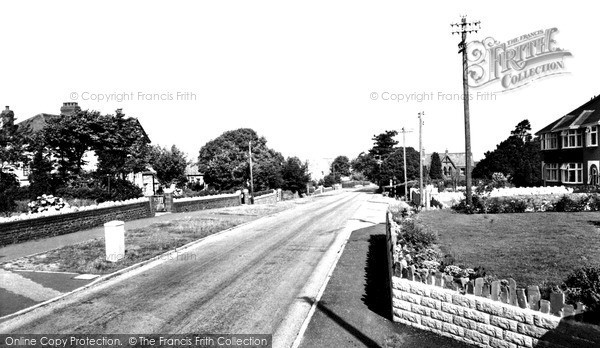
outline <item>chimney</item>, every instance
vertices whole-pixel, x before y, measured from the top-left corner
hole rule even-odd
[[[5,110],[8,111],[10,110],[9,106],[5,106]]]
[[[66,116],[74,114],[82,110],[81,109],[80,107],[79,107],[77,102],[64,102],[63,105],[60,110],[61,114],[61,116]]]

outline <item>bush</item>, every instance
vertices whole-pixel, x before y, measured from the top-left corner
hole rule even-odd
[[[575,271],[567,277],[563,285],[563,289],[568,297],[568,302],[572,303],[581,302],[588,307],[591,311],[596,312],[600,311],[600,266],[586,266]]]
[[[33,213],[38,213],[48,211],[59,211],[64,208],[68,208],[69,206],[66,201],[61,198],[50,195],[43,195],[28,204],[30,212]]]
[[[503,213],[523,213],[525,212],[527,208],[527,204],[523,201],[518,199],[514,199],[509,201],[503,207]]]
[[[473,193],[472,198],[472,204],[468,205],[466,202],[466,197],[462,199],[459,203],[453,206],[452,209],[460,213],[471,214],[483,213],[486,212],[485,202],[483,198]]]
[[[409,245],[417,251],[420,251],[432,247],[437,240],[437,234],[433,231],[426,230],[421,227],[415,220],[416,219],[408,218],[402,221],[402,226],[400,235],[398,237],[398,241],[402,244]]]
[[[0,212],[4,215],[9,216],[14,210],[16,206],[16,192],[19,187],[19,183],[15,174],[11,173],[7,173],[0,171]]]
[[[559,212],[578,212],[586,210],[586,205],[587,207],[590,200],[589,196],[583,197],[580,199],[573,199],[566,195],[561,197],[561,198],[554,206],[554,211]]]

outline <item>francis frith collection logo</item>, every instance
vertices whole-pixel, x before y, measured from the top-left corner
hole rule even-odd
[[[555,75],[567,73],[565,69],[564,58],[572,55],[569,51],[559,48],[554,38],[558,31],[557,27],[543,30],[538,30],[515,38],[502,43],[490,37],[480,41],[473,41],[468,43],[467,48],[469,61],[469,85],[474,88],[481,88],[493,85],[499,85],[499,91],[507,91],[522,87],[536,80]]]

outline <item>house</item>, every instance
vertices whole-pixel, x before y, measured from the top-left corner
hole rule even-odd
[[[534,134],[540,137],[542,154],[542,164],[541,168],[544,181],[546,185],[565,185],[569,186],[586,185],[598,185],[598,170],[600,166],[600,150],[598,146],[598,131],[600,123],[600,96],[596,96],[589,101],[572,111],[549,124]]]
[[[437,153],[439,154],[442,166],[442,174],[444,179],[447,180],[452,179],[454,175],[458,174],[458,179],[461,180],[466,178],[466,157],[465,153],[449,153],[447,149],[446,149],[445,153]],[[428,171],[429,171],[431,164],[431,157],[432,153],[425,155],[424,164]],[[473,161],[473,157],[471,154],[471,172],[475,165]]]
[[[199,172],[197,164],[188,164],[185,171],[185,175],[187,179],[188,184],[204,187],[205,187],[204,177],[203,173]]]
[[[47,125],[49,120],[58,118],[79,112],[81,109],[77,102],[65,102],[60,109],[60,115],[44,113],[41,113],[18,123],[19,131],[28,131],[32,133],[36,133],[42,131]],[[157,187],[157,181],[155,177],[155,173],[151,168],[146,171],[141,173],[131,173],[125,177],[133,183],[144,190],[144,195],[153,195]],[[21,163],[13,163],[6,166],[5,170],[14,173],[22,186],[29,185],[28,177],[30,173],[30,169],[28,165]],[[86,163],[83,167],[83,171],[92,171],[96,169],[98,161],[96,156],[93,151],[89,151],[84,154],[84,160]],[[2,120],[10,114],[14,116],[14,112],[7,105],[5,110],[0,113],[0,118]],[[151,142],[138,120],[136,120],[148,142]]]

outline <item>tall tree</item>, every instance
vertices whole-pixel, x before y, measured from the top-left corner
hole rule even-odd
[[[382,185],[387,185],[391,179],[395,178],[402,181],[403,179],[404,168],[403,149],[399,148],[385,159],[382,164],[379,179]],[[406,147],[406,155],[407,165],[406,167],[408,180],[413,180],[419,177],[419,153],[413,147]]]
[[[281,171],[284,159],[281,154],[267,147],[267,140],[263,137],[259,137],[254,130],[247,128],[243,128],[229,131],[208,142],[200,150],[198,160],[198,169],[205,174],[205,182],[218,190],[227,190],[247,187],[250,179],[249,154],[249,142],[252,141],[252,150],[254,185],[256,191],[272,188],[277,188],[282,184]]]
[[[434,152],[431,156],[431,160],[429,172],[429,175],[431,179],[441,179],[443,178],[442,171],[442,165],[440,157],[438,153]]]
[[[146,171],[150,156],[151,149],[149,145],[150,141],[139,122],[136,118],[126,117],[122,110],[118,108],[115,115],[107,115],[99,117],[96,124],[91,125],[100,136],[95,139],[92,148],[95,152],[98,158],[98,172],[104,174],[120,175],[122,177],[128,173]]]
[[[288,157],[283,167],[282,174],[283,180],[283,184],[282,188],[285,190],[289,190],[293,192],[306,193],[306,185],[310,180],[310,175],[308,171],[308,163],[302,163],[298,157]]]
[[[27,130],[23,130],[19,129],[18,125],[15,125],[15,116],[13,111],[8,109],[3,111],[0,114],[0,174],[6,164],[10,164],[22,161],[27,158],[24,154],[26,145],[25,138],[28,135]]]
[[[495,150],[486,152],[483,159],[476,165],[473,171],[473,177],[483,179],[491,179],[493,173],[500,172],[507,176],[515,186],[535,186],[540,184],[542,180],[540,171],[541,165],[540,143],[539,139],[533,139],[529,131],[531,128],[528,121],[524,120],[518,124],[507,139],[498,144]]]
[[[531,141],[532,137],[530,133],[531,129],[530,121],[526,119],[517,124],[517,125],[513,131],[511,131],[511,136],[515,136],[519,138],[525,143]]]
[[[373,148],[369,150],[369,154],[373,155],[378,159],[383,160],[389,155],[395,151],[395,146],[399,143],[393,138],[399,133],[394,130],[390,131],[388,130],[378,135],[374,135],[372,139],[374,142]]]
[[[330,171],[333,173],[333,172],[338,173],[342,176],[349,176],[351,172],[350,159],[346,156],[337,156],[333,161],[330,167]]]
[[[88,151],[92,150],[94,146],[99,140],[100,135],[102,131],[98,126],[98,120],[101,115],[97,112],[82,111],[74,114],[60,116],[62,117],[47,120],[47,125],[42,131],[44,142],[58,163],[58,170],[62,179],[65,180],[71,175],[76,175],[80,174],[85,163],[84,154]]]
[[[175,184],[179,186],[183,185],[187,180],[185,175],[185,171],[187,166],[187,162],[185,154],[178,149],[175,145],[172,145],[170,149],[164,147],[156,146],[152,147],[150,157],[150,163],[152,167],[156,172],[157,179],[159,180],[160,184],[166,187],[171,186],[171,184]]]

